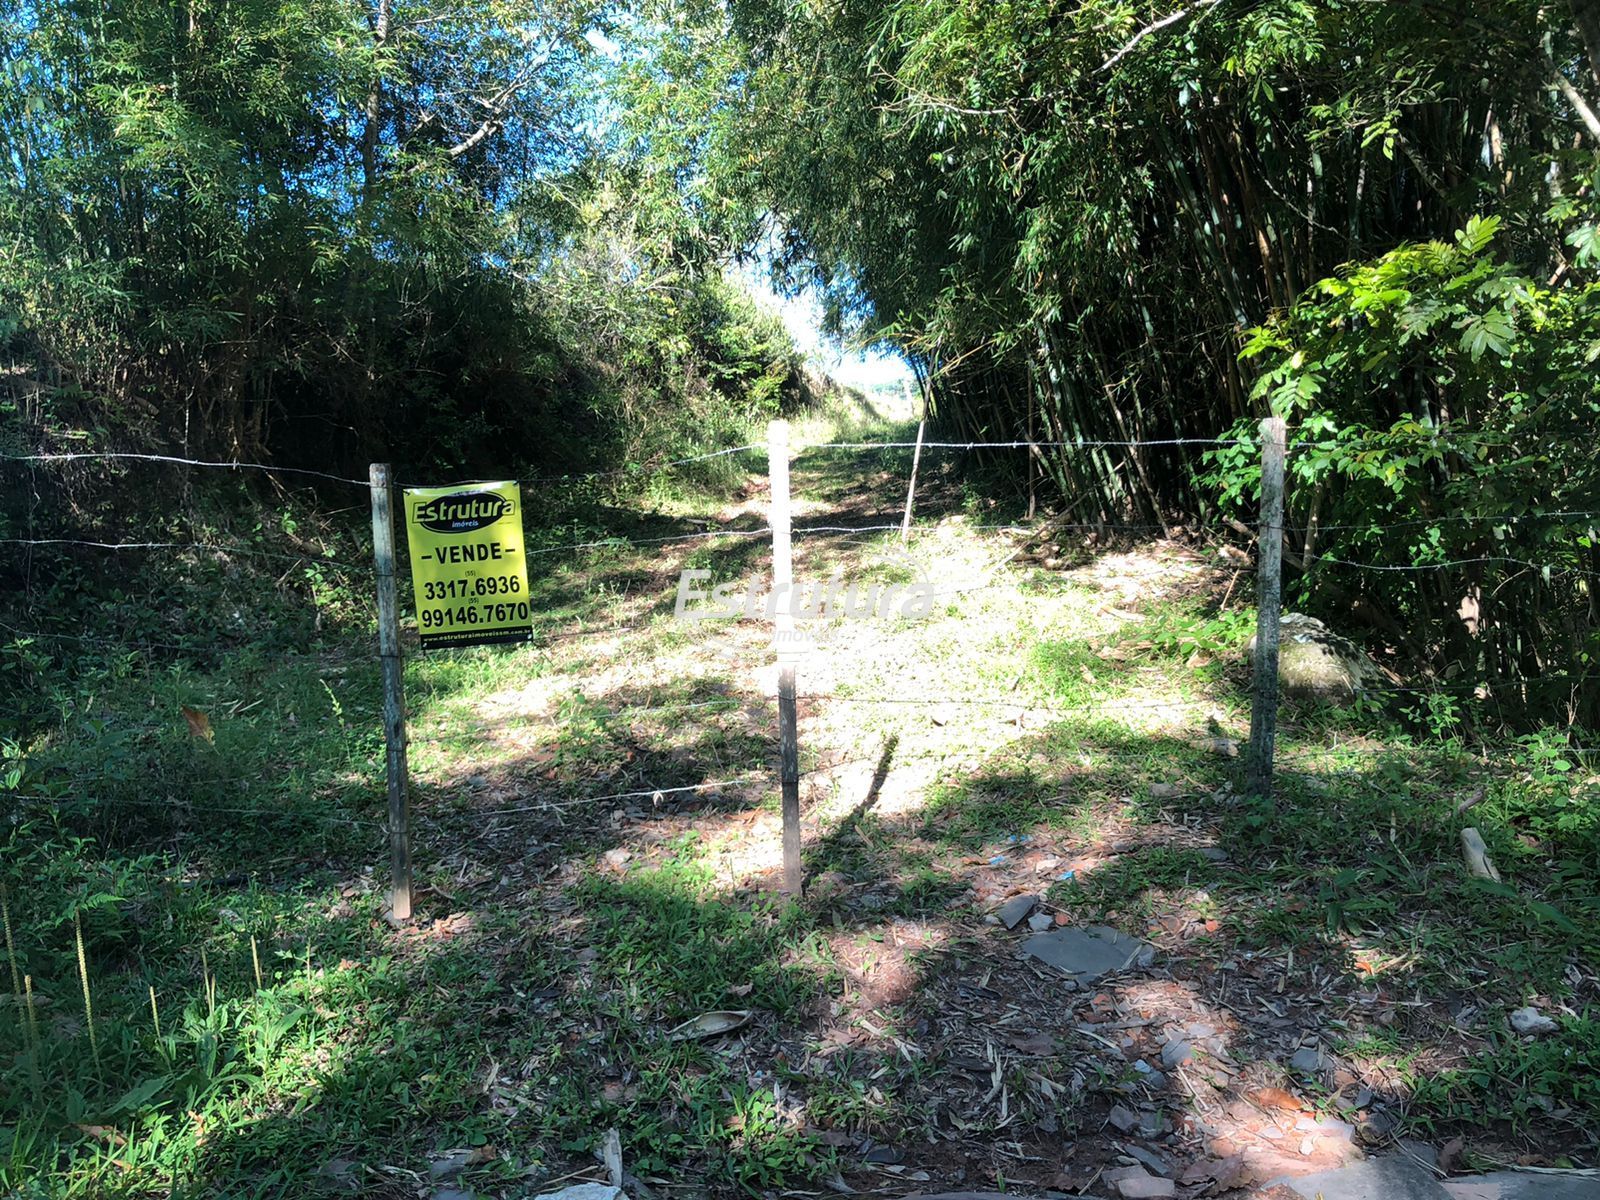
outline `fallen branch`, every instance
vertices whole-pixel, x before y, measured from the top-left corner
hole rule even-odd
[[[1458,803],[1455,809],[1455,815],[1459,817],[1486,798],[1486,786],[1480,785],[1473,794]]]

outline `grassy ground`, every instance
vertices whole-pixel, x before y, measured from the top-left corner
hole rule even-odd
[[[1288,1089],[1307,1110],[1431,1137],[1465,1133],[1469,1155],[1593,1164],[1600,1117],[1600,1024],[1595,1021],[1596,779],[1551,735],[1483,750],[1442,712],[1286,712],[1281,793],[1272,806],[1238,796],[1232,745],[1249,726],[1240,647],[1252,624],[1246,586],[1203,547],[1105,544],[1080,531],[1036,552],[930,454],[918,533],[801,533],[797,576],[933,586],[927,619],[826,621],[800,671],[808,894],[797,904],[779,898],[772,651],[759,623],[671,619],[679,570],[699,566],[724,581],[765,572],[767,543],[756,536],[695,539],[538,555],[539,638],[532,647],[417,656],[407,664],[419,909],[406,929],[384,923],[386,849],[375,663],[354,637],[276,645],[266,635],[226,654],[108,654],[55,687],[15,774],[4,873],[14,987],[1,1033],[0,1185],[22,1196],[419,1195],[446,1178],[489,1195],[533,1195],[558,1177],[597,1177],[594,1152],[615,1127],[629,1172],[660,1193],[758,1193],[831,1184],[897,1193],[953,1187],[1066,1187],[1115,1154],[1103,1120],[1111,1103],[1139,1100],[1165,1115],[1163,1154],[1207,1158],[1256,1136],[1261,1088]],[[1003,898],[1027,890],[1063,922],[1106,922],[1157,945],[1156,966],[1079,993],[1016,953],[1019,939],[986,919]],[[818,450],[796,464],[797,526],[894,523],[908,455]],[[608,531],[635,539],[764,524],[760,458],[724,500],[664,492],[534,537],[542,548]],[[1469,880],[1455,842],[1466,820],[1484,831],[1505,883]],[[1162,1040],[1204,1024],[1212,1054],[1161,1073]],[[1506,1010],[1532,1002],[1559,1021],[1555,1035],[1523,1040],[1506,1030]],[[732,1034],[685,1038],[681,1024],[718,1010],[750,1014]],[[49,679],[56,664],[41,645],[11,648],[13,669]],[[1327,1070],[1297,1076],[1284,1061],[1307,1043],[1325,1051]]]

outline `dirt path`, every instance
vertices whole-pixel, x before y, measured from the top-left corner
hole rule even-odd
[[[539,586],[574,606],[573,637],[549,642],[539,670],[427,708],[418,767],[431,820],[471,831],[467,849],[432,865],[439,886],[414,943],[459,941],[490,957],[531,939],[560,965],[532,990],[541,1031],[498,1068],[490,1100],[516,1130],[535,1109],[580,1146],[612,1126],[643,1190],[786,1191],[813,1179],[836,1190],[893,1195],[969,1188],[1117,1194],[1117,1172],[1147,1172],[1183,1195],[1218,1195],[1350,1162],[1399,1131],[1419,1079],[1460,1065],[1484,1040],[1457,979],[1430,972],[1401,913],[1334,926],[1307,881],[1360,846],[1329,847],[1329,862],[1305,863],[1232,793],[1232,742],[1248,727],[1237,654],[1208,641],[1237,633],[1240,616],[1216,609],[1237,581],[1200,548],[1170,542],[1101,547],[1089,530],[1058,532],[1041,544],[999,528],[934,463],[926,466],[920,529],[907,550],[881,532],[798,535],[796,576],[883,584],[927,581],[938,594],[927,619],[825,621],[800,674],[808,894],[794,907],[775,899],[779,848],[770,642],[763,623],[671,619],[679,570],[705,568],[714,582],[760,576],[767,564],[762,538],[691,541],[555,567]],[[797,526],[860,527],[893,521],[902,480],[897,470],[822,451],[799,461]],[[1019,896],[1039,929],[1108,924],[1154,948],[1149,963],[1080,985],[1022,951],[1030,921],[1006,929],[998,911]],[[738,1030],[705,1040],[675,1038],[679,1023],[716,1009],[751,1013]],[[744,499],[712,517],[735,527],[758,528],[765,501],[754,477]],[[1311,757],[1299,768],[1305,797],[1343,786],[1337,769]],[[1363,748],[1359,731],[1290,725],[1307,743]],[[1479,1140],[1512,1157],[1538,1145],[1493,1126]]]

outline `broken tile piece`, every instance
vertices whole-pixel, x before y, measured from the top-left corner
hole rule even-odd
[[[1079,984],[1091,982],[1108,973],[1125,970],[1134,965],[1147,965],[1154,959],[1154,948],[1142,941],[1105,926],[1091,926],[1086,928],[1065,927],[1035,934],[1024,942],[1022,948],[1026,954],[1062,971]]]
[[[1175,1184],[1169,1179],[1143,1175],[1119,1180],[1114,1184],[1123,1200],[1158,1200],[1175,1195]]]
[[[1139,1125],[1139,1115],[1125,1106],[1119,1104],[1114,1106],[1110,1111],[1107,1118],[1108,1122],[1123,1133],[1129,1133]]]
[[[1302,1047],[1293,1054],[1289,1062],[1291,1069],[1297,1072],[1306,1073],[1314,1073],[1320,1070],[1322,1066],[1322,1054],[1314,1047]]]
[[[1001,906],[997,914],[1002,925],[1007,929],[1015,929],[1039,902],[1039,897],[1030,893],[1014,897]]]

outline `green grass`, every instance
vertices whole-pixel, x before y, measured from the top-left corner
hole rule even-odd
[[[545,629],[639,625],[623,634],[415,657],[407,665],[419,896],[415,932],[396,933],[382,920],[387,853],[377,673],[354,585],[316,567],[273,594],[258,631],[226,625],[254,593],[250,577],[197,563],[189,585],[226,637],[136,620],[128,629],[181,650],[6,643],[0,660],[23,717],[0,765],[12,801],[1,847],[10,929],[0,1039],[0,1187],[24,1196],[336,1195],[328,1164],[349,1161],[370,1195],[409,1193],[447,1150],[478,1149],[464,1182],[513,1195],[587,1164],[606,1128],[621,1129],[629,1168],[734,1194],[819,1187],[842,1163],[823,1133],[918,1138],[943,1067],[875,1045],[816,1055],[815,1030],[851,1017],[841,949],[875,944],[897,920],[938,928],[948,953],[914,957],[916,994],[865,1019],[907,1041],[937,1012],[940,972],[980,974],[964,948],[984,930],[971,861],[1047,841],[1106,861],[1049,886],[1049,902],[1072,917],[1142,933],[1176,903],[1208,922],[1204,954],[1284,956],[1350,985],[1498,1014],[1530,1000],[1576,1000],[1600,949],[1600,803],[1591,762],[1551,731],[1481,752],[1455,713],[1285,710],[1278,802],[1247,802],[1236,791],[1239,764],[1212,745],[1248,725],[1236,648],[1252,620],[1205,595],[1140,603],[1104,595],[1082,577],[1010,568],[989,588],[951,594],[929,620],[834,630],[838,669],[806,728],[805,762],[860,760],[885,792],[850,774],[809,778],[807,869],[829,884],[793,907],[776,900],[757,866],[735,865],[745,822],[770,817],[777,799],[770,781],[671,800],[582,798],[763,773],[776,757],[769,700],[751,679],[767,652],[758,632],[676,624],[669,613],[676,570],[690,564],[732,578],[763,569],[758,539],[551,554],[531,581]],[[1418,1131],[1600,1120],[1592,1010],[1535,1043],[1508,1038],[1492,1018],[1466,1062],[1437,1070],[1431,1052],[1445,1029],[1426,1008],[1388,1027],[1345,1028],[1343,1045],[1400,1071]],[[1003,559],[1011,543],[969,527],[990,515],[934,466],[913,557],[941,581]],[[800,486],[862,523],[903,501],[896,451],[867,462],[829,450],[801,459]],[[806,549],[862,578],[902,578],[893,536]],[[718,498],[669,487],[629,531],[663,537],[715,512]],[[753,1011],[737,1040],[672,1040],[678,1023],[716,1008]],[[1505,878],[1498,888],[1466,878],[1456,840],[1467,820],[1480,828]],[[593,508],[537,535],[542,546],[588,539],[615,520]],[[114,630],[142,604],[132,595],[85,613],[86,628]],[[1075,1098],[1051,1113],[1065,1131],[1083,1117]],[[891,811],[897,782],[915,778],[914,804]],[[1120,1082],[1088,1066],[1088,1095]],[[1139,608],[1137,621],[1096,615],[1117,603]],[[1463,818],[1455,808],[1482,783],[1485,797]],[[183,709],[205,714],[209,737],[196,735]],[[84,1007],[78,929],[93,1015]]]

